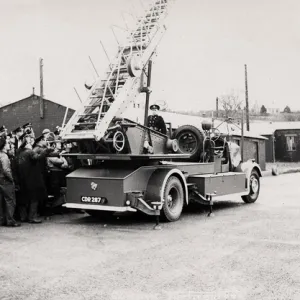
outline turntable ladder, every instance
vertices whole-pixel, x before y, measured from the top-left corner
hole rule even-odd
[[[89,95],[80,108],[74,114],[62,131],[61,135],[64,140],[94,139],[99,140],[104,136],[112,121],[116,117],[122,117],[124,112],[134,101],[140,92],[141,83],[141,72],[147,68],[147,64],[154,53],[166,30],[165,21],[172,0],[155,0],[146,11],[144,16],[138,19],[135,29],[131,30],[124,44],[120,46],[117,54],[112,63],[107,70],[103,77],[97,79],[90,91]],[[138,69],[140,69],[140,73],[134,74],[134,70],[130,67],[134,59],[140,62]]]

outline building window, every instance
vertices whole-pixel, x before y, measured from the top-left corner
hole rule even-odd
[[[295,136],[293,135],[286,135],[286,141],[287,147],[287,151],[296,151]]]

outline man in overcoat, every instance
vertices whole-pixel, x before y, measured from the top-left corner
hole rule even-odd
[[[5,225],[11,227],[17,227],[21,225],[15,221],[14,216],[16,205],[15,188],[13,176],[11,167],[10,160],[7,154],[10,148],[9,140],[5,136],[0,138],[0,224]]]
[[[150,106],[150,110],[152,111],[152,116],[151,114],[148,118],[148,127],[163,134],[166,134],[166,125],[162,116],[158,115],[158,111],[160,110],[160,106],[156,104],[154,104]]]
[[[41,223],[42,221],[38,217],[38,209],[40,202],[44,202],[47,197],[46,187],[42,173],[40,161],[46,159],[44,158],[54,150],[49,148],[44,149],[39,153],[35,152],[32,148],[31,135],[29,134],[23,138],[25,138],[24,143],[21,147],[20,151],[18,155],[18,171],[20,183],[21,190],[27,201],[22,211],[23,211],[22,217],[24,220],[24,211],[26,211],[26,207],[28,204],[28,222],[33,223]]]

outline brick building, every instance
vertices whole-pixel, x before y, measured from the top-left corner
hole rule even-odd
[[[33,94],[28,97],[20,100],[16,102],[6,105],[0,108],[0,126],[5,125],[9,132],[13,130],[19,126],[21,126],[29,122],[31,122],[36,135],[37,136],[41,135],[43,129],[47,128],[52,131],[54,131],[56,127],[62,125],[66,110],[66,107],[62,105],[46,99],[43,100],[43,117],[41,117],[40,97],[34,94]],[[69,109],[67,120],[71,117],[74,112],[74,109]]]

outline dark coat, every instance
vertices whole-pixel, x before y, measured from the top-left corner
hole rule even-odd
[[[53,149],[45,149],[39,154],[30,149],[24,148],[18,153],[17,161],[18,167],[18,171],[20,183],[20,187],[22,191],[30,191],[40,189],[46,189],[45,184],[44,177],[42,176],[42,172],[41,168],[40,161],[45,159],[45,158]]]
[[[150,115],[148,118],[148,127],[163,134],[166,134],[166,126],[164,120],[161,116],[157,115]]]
[[[53,152],[48,152],[48,154],[47,155],[40,158],[38,164],[39,162],[41,172],[44,179],[46,182],[47,174],[47,161],[46,157],[48,156],[53,157],[58,157],[59,155],[59,153],[55,152],[51,151]],[[42,141],[39,143],[37,143],[33,150],[35,153],[39,154],[39,155],[43,153],[47,147],[45,144],[46,143]]]

